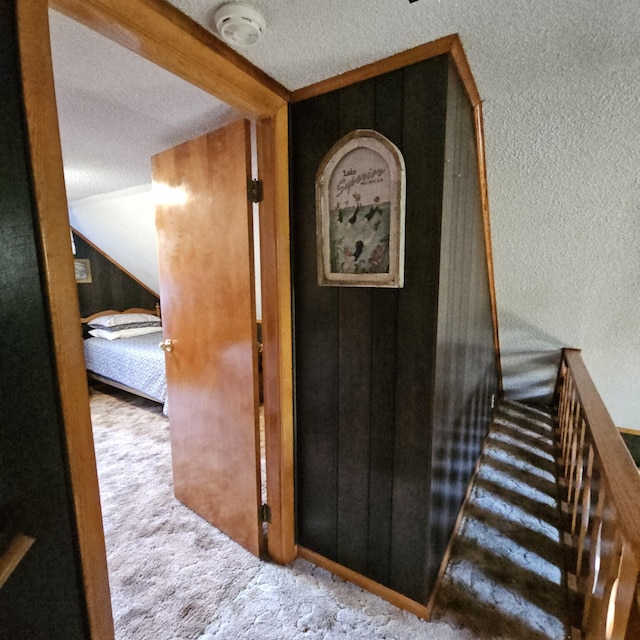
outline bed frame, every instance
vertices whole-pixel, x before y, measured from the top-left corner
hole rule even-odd
[[[95,319],[107,315],[112,315],[134,313],[143,313],[153,315],[161,318],[160,303],[156,303],[154,310],[139,308],[130,308],[123,311],[111,310],[107,310],[101,311],[80,319],[82,324],[86,324]]]
[[[104,310],[80,319],[82,326],[97,318],[107,315],[138,313],[142,313],[146,314],[155,315],[160,318],[161,316],[160,303],[157,302],[154,310],[139,308],[130,308],[123,311],[111,310]],[[93,372],[87,371],[87,377],[135,395],[160,404],[157,399],[150,396],[139,390]]]

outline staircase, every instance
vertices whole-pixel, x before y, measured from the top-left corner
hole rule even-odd
[[[637,640],[640,636],[640,478],[634,461],[613,422],[577,349],[563,349],[554,398],[556,411],[504,401],[496,411],[450,545],[431,606],[433,617],[473,631],[477,639],[542,640]]]
[[[550,410],[505,401],[497,408],[458,522],[458,528],[450,549],[450,557],[442,575],[434,604],[432,617],[472,631],[478,639],[541,640],[564,640],[569,628],[565,562],[562,544],[560,503],[558,493],[553,423]]]

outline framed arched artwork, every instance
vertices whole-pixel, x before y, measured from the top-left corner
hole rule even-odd
[[[404,226],[406,181],[404,160],[398,148],[376,130],[353,130],[332,147],[321,163],[316,176],[316,199],[318,266],[318,285],[372,287],[402,287],[404,280]]]

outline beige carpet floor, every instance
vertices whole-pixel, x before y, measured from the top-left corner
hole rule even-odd
[[[445,623],[425,622],[301,559],[284,568],[255,558],[177,501],[172,491],[168,421],[162,414],[160,405],[100,386],[92,388],[91,403],[112,601],[117,640],[257,640],[336,640],[340,639],[451,640],[474,640],[478,636]]]

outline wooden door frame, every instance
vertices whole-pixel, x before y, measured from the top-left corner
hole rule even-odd
[[[88,620],[91,637],[107,640],[114,635],[100,503],[73,263],[69,243],[69,225],[51,57],[48,11],[50,7],[87,26],[257,119],[259,170],[264,183],[265,199],[261,206],[261,256],[264,352],[263,365],[268,488],[272,517],[269,532],[269,553],[276,562],[287,563],[295,558],[294,520],[291,296],[289,250],[288,173],[288,112],[289,92],[164,0],[16,0],[20,59],[41,258],[53,340]]]

